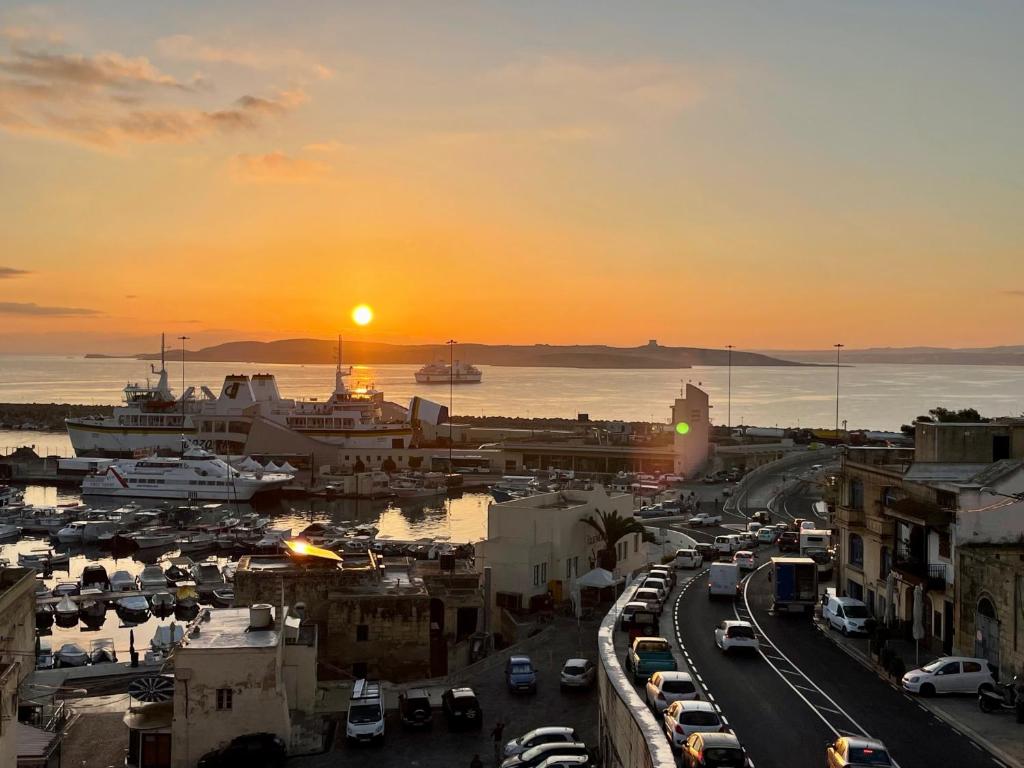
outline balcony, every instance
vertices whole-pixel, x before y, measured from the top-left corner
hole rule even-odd
[[[893,536],[893,522],[888,519],[872,516],[866,518],[865,526],[867,530],[883,539],[891,539]]]
[[[850,528],[864,527],[865,523],[865,513],[863,509],[857,509],[850,507],[837,505],[835,508],[834,517],[835,523],[840,526]]]
[[[921,584],[925,591],[934,592],[944,592],[947,584],[947,570],[949,566],[944,563],[927,563],[921,558],[898,552],[893,568],[903,581],[914,584]]]

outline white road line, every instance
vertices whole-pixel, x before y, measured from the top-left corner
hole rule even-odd
[[[783,669],[779,669],[769,663],[769,665],[773,667],[778,672],[791,675],[798,677],[803,678],[803,674],[798,671]],[[767,660],[767,656],[762,653],[761,655]]]
[[[818,709],[826,711],[831,712],[838,715],[842,715],[843,713],[837,710],[827,707],[820,705],[819,704]]]
[[[977,743],[972,740],[969,741],[969,742],[971,746],[978,750],[979,751],[984,751]]]
[[[796,684],[794,684],[794,687],[811,693],[817,692],[812,688]],[[826,709],[828,708],[822,707],[818,707],[821,708]]]
[[[995,763],[1002,768],[1009,768],[1006,764],[999,760],[994,757],[989,756],[991,757],[989,758]]]

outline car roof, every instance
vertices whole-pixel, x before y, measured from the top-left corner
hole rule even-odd
[[[860,748],[873,749],[883,751],[887,751],[887,749],[883,743],[877,740],[857,737],[844,737],[849,747],[854,748]]]
[[[590,661],[583,658],[570,658],[565,661],[564,666],[573,665],[584,665]]]
[[[701,737],[704,743],[709,746],[722,747],[740,747],[740,743],[737,737],[732,733],[711,732],[709,733],[702,733]]]
[[[753,556],[753,552],[752,551],[744,550],[740,550],[735,553],[735,556]]]
[[[572,748],[579,748],[586,749],[586,745],[582,742],[577,741],[575,742],[550,742],[536,745],[522,753],[532,758],[538,755],[542,755],[547,752],[554,754],[558,754],[558,750],[562,750]]]
[[[551,735],[557,734],[562,735],[572,735],[575,731],[572,727],[562,726],[545,726],[533,729],[522,736]]]
[[[832,599],[836,600],[839,604],[844,605],[852,605],[867,606],[863,601],[850,597],[842,596],[831,596],[831,600]]]
[[[411,688],[406,691],[407,698],[421,698],[419,697],[429,698],[428,692],[423,688]]]
[[[508,661],[511,663],[532,663],[530,657],[525,655],[515,655],[509,657]]]
[[[744,626],[752,628],[752,624],[750,622],[741,620],[726,620],[723,622],[727,627],[738,626]]]
[[[627,608],[642,609],[647,610],[647,604],[641,601],[629,601],[624,605],[623,610]]]
[[[713,704],[707,701],[701,700],[681,700],[673,703],[679,710],[706,711],[717,712]]]
[[[458,688],[453,688],[448,691],[452,696],[457,697],[463,697],[474,696],[475,698],[475,693],[472,688],[468,687],[460,687]]]
[[[692,681],[692,677],[689,673],[676,671],[661,671],[655,674],[661,675],[664,680],[683,680]]]
[[[575,763],[581,765],[585,765],[590,761],[590,757],[585,755],[554,755],[545,759],[539,766],[554,766],[560,763]]]

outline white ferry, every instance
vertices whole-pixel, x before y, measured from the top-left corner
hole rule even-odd
[[[415,375],[416,382],[422,384],[457,384],[480,383],[482,379],[482,372],[474,366],[457,360],[450,366],[442,361],[429,363],[417,371]]]
[[[192,444],[179,458],[154,456],[144,459],[127,459],[111,463],[104,471],[84,477],[82,484],[82,495],[121,496],[178,499],[208,499],[245,502],[257,494],[281,488],[292,480],[292,475],[285,473],[256,473],[239,471],[214,455]]]

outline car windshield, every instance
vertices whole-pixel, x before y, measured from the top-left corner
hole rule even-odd
[[[696,711],[684,711],[680,719],[683,724],[698,726],[713,726],[718,725],[720,721],[717,714],[709,711],[698,710]]]
[[[850,748],[848,757],[848,761],[851,765],[866,766],[890,766],[891,762],[887,753],[883,750],[867,748]]]
[[[636,644],[636,653],[653,652],[664,652],[670,650],[667,642],[648,641]]]
[[[564,668],[564,672],[569,675],[581,675],[585,673],[585,667],[572,665],[568,665]]]
[[[730,638],[752,638],[755,636],[752,628],[747,626],[730,626],[727,633]]]
[[[511,674],[528,674],[532,672],[532,666],[528,663],[514,663],[511,668]]]
[[[743,768],[744,763],[742,751],[736,748],[720,747],[709,747],[704,750],[704,764],[709,767],[713,766],[717,768]]]
[[[858,605],[845,605],[844,608],[845,614],[847,618],[852,618],[856,619],[867,618],[870,616],[866,606]]]
[[[928,664],[923,666],[921,669],[926,672],[933,673],[946,663],[947,659],[939,659]]]
[[[353,724],[365,724],[377,722],[381,719],[380,706],[377,704],[358,704],[350,706],[348,721]]]
[[[694,685],[691,681],[683,680],[665,680],[661,688],[666,692],[680,694],[691,693],[695,690]]]

